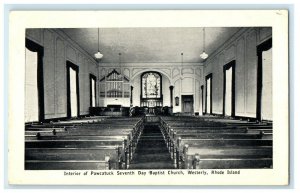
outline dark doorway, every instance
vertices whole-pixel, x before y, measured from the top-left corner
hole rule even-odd
[[[234,117],[235,115],[235,60],[232,61],[228,63],[229,64],[224,65],[223,70],[224,75],[223,94],[223,115],[226,116],[230,116]]]
[[[258,71],[257,80],[257,107],[256,116],[258,120],[266,119],[271,120],[272,120],[272,39],[270,39],[257,46],[257,54],[258,60],[257,73]]]
[[[205,77],[205,86],[206,90],[205,105],[205,114],[211,114],[212,112],[212,74],[213,73],[209,74]]]
[[[194,111],[193,106],[194,104],[193,95],[182,95],[182,112],[185,114],[189,115],[193,115]]]

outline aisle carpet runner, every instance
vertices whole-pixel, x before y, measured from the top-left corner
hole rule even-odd
[[[170,154],[168,150],[159,127],[155,125],[145,125],[145,127],[138,143],[136,151],[130,165],[129,169],[174,169],[171,158],[170,159]]]

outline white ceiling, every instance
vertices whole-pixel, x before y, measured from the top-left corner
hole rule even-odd
[[[181,53],[183,53],[183,62],[202,62],[199,56],[203,49],[203,28],[100,28],[100,45],[100,51],[104,56],[101,62],[110,62],[115,63],[119,62],[119,53],[121,53],[121,61],[124,62],[134,63],[153,62],[181,62]],[[80,28],[74,29],[70,28],[60,29],[74,41],[78,44],[92,56],[98,51],[98,28]],[[206,45],[205,52],[210,54],[223,44],[227,40],[241,28],[229,27],[225,28],[205,28],[206,32],[206,36],[205,41]]]

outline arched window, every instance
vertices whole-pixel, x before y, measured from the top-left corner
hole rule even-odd
[[[155,72],[147,72],[142,75],[142,98],[147,99],[154,99],[161,98],[161,76],[159,73]]]
[[[150,72],[144,72],[141,76],[141,106],[152,107],[156,107],[160,106],[160,108],[163,104],[162,85],[162,77],[160,73],[156,72],[148,71]]]

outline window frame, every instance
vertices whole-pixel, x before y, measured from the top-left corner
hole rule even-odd
[[[76,79],[77,101],[77,117],[81,116],[80,115],[80,97],[79,80],[79,67],[70,61],[68,60],[66,61],[67,75],[67,118],[71,118],[72,117],[71,112],[71,98],[70,87],[70,68],[71,68],[76,71]]]
[[[231,117],[234,117],[235,115],[235,70],[236,62],[237,61],[233,60],[223,66],[223,112],[222,112],[224,117],[225,115],[225,110],[226,96],[225,98],[226,92],[226,71],[232,68],[232,78],[231,85],[232,83],[231,94]]]
[[[25,47],[29,50],[33,52],[37,52],[37,57],[38,55],[37,62],[37,82],[38,100],[38,120],[39,122],[43,122],[45,119],[45,113],[44,94],[44,84],[43,67],[44,49],[43,47],[29,39],[25,38]]]
[[[212,84],[213,74],[212,73],[208,74],[205,78],[205,114],[211,114],[212,114],[212,104],[213,106],[212,97]],[[209,113],[208,113],[207,108],[207,80],[210,79],[210,108]]]
[[[91,105],[93,105],[92,96],[93,98],[92,94],[92,90],[94,89],[94,94],[95,94],[94,98],[95,102],[95,108],[97,105],[96,106],[97,102],[97,97],[96,92],[97,94],[97,80],[96,76],[90,73],[89,77],[90,81],[90,107],[94,107]],[[95,82],[94,87],[93,89],[92,87],[92,83],[93,79]]]
[[[163,96],[162,94],[163,90],[162,85],[162,76],[159,72],[153,71],[145,71],[147,72],[143,72],[141,75],[141,79],[140,77],[141,83],[140,81],[141,95],[141,99],[146,100],[162,100]],[[143,83],[142,85],[143,80],[143,76],[146,74],[148,74],[149,73],[154,73],[159,75],[160,79],[160,94],[158,98],[147,98],[143,97]]]
[[[256,115],[256,119],[260,121],[261,121],[262,117],[262,112],[261,114],[262,108],[262,98],[263,76],[263,67],[262,54],[263,52],[269,50],[271,47],[272,49],[272,38],[269,39],[263,42],[257,46],[257,94]]]

